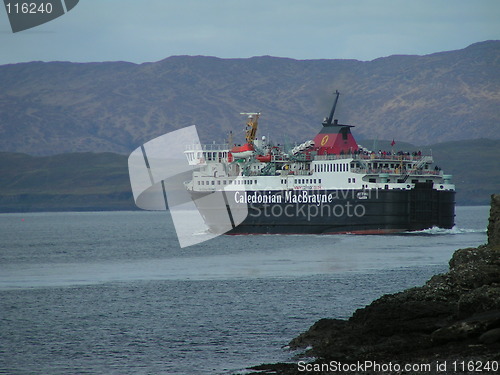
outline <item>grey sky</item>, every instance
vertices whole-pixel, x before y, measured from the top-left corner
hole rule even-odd
[[[6,11],[2,5],[0,12],[0,64],[15,63],[35,60],[84,62],[95,61],[127,61],[136,62],[157,61],[172,55],[207,55],[228,58],[268,55],[301,59],[347,59],[369,60],[394,54],[423,54],[463,48],[475,42],[500,38],[500,1],[496,0],[378,0],[175,0],[80,0],[79,4],[64,16],[36,28],[13,34],[8,23]]]

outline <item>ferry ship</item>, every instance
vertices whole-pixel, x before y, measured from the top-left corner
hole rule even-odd
[[[190,181],[185,182],[185,186],[211,232],[224,232],[228,234],[327,234],[334,233],[379,234],[422,230],[433,227],[450,228],[454,227],[455,205],[455,187],[451,180],[453,176],[445,174],[434,164],[433,157],[417,152],[372,151],[359,145],[351,133],[353,126],[340,124],[334,116],[339,96],[338,90],[329,116],[323,120],[321,131],[312,139],[293,146],[274,145],[265,138],[257,139],[257,133],[260,113],[241,113],[248,118],[246,125],[246,142],[242,145],[236,145],[230,140],[225,144],[189,145],[185,152],[189,164],[195,168]],[[238,220],[235,207],[244,208],[245,215]],[[226,222],[228,215],[232,225],[229,231],[220,221]],[[219,199],[201,199],[216,195],[220,195]]]

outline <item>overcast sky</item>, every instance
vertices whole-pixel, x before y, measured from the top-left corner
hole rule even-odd
[[[472,43],[500,38],[500,0],[492,0],[300,0],[80,0],[79,4],[68,13],[48,23],[22,32],[12,33],[4,6],[0,7],[0,64],[23,62],[36,60],[85,62],[115,61],[146,62],[157,61],[172,55],[204,55],[231,58],[267,55],[300,59],[348,59],[369,60],[394,54],[424,54],[464,48]]]

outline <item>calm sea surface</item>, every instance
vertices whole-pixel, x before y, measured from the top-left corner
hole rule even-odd
[[[224,236],[180,250],[168,212],[44,213],[0,214],[0,374],[230,374],[255,364],[289,360],[292,354],[281,347],[322,317],[345,318],[380,295],[423,284],[431,275],[447,271],[449,258],[456,249],[485,243],[489,207],[457,207],[456,227],[451,230],[434,229],[413,234],[382,236],[329,235],[300,235]]]

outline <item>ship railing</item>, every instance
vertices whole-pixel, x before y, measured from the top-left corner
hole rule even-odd
[[[387,161],[419,161],[424,159],[428,162],[432,163],[433,161],[432,156],[416,155],[399,155],[395,154],[387,155],[375,153],[370,154],[346,154],[316,155],[313,160],[320,160],[318,161],[329,160],[349,159],[360,160],[372,160],[376,161],[380,160]]]
[[[399,176],[409,174],[411,176],[421,176],[425,175],[442,176],[443,172],[440,170],[412,170],[408,173],[408,171],[404,169],[398,168],[391,169],[383,168],[351,168],[351,172],[355,173],[375,175],[381,174],[397,175]]]
[[[298,176],[309,176],[313,174],[313,172],[309,170],[294,170],[296,171],[288,170],[276,170],[273,175],[272,173],[268,174],[263,174],[259,171],[251,171],[247,173],[245,173],[245,176],[269,176],[280,175],[284,177],[289,176],[287,175]]]
[[[186,145],[186,151],[202,151],[200,150],[207,151],[228,151],[230,148],[228,144],[194,144],[190,145]]]
[[[310,161],[314,160],[315,157],[313,155],[307,154],[297,154],[299,155],[294,155],[290,157],[290,160],[293,161],[297,161],[301,162]]]
[[[339,154],[341,155],[335,154],[331,154],[329,155],[316,155],[313,159],[318,161],[331,160],[350,159],[351,159],[355,157],[355,155],[349,154]]]
[[[282,155],[278,154],[276,155],[272,155],[271,158],[271,162],[286,162],[290,163],[296,161],[304,161],[307,159],[300,160],[297,158],[293,158],[293,159],[285,155]],[[312,160],[312,156],[311,158],[310,156],[308,160]]]
[[[394,154],[388,155],[375,153],[366,155],[366,154],[355,155],[353,159],[372,160],[376,161],[380,160],[387,161],[387,160],[394,161],[419,161],[426,160],[424,161],[432,164],[433,160],[432,156],[426,155],[409,155],[405,154],[401,155]]]

